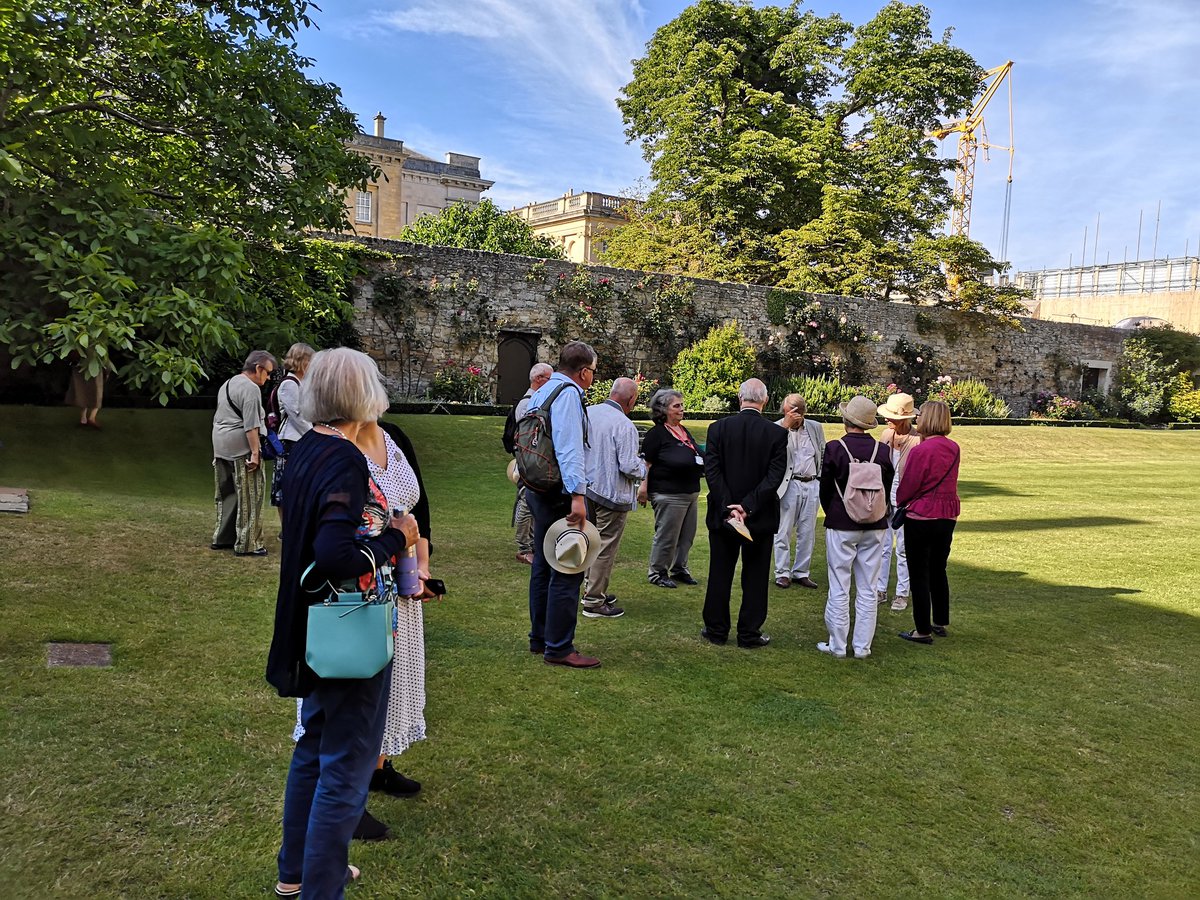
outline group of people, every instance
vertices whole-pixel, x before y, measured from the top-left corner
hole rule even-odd
[[[740,648],[759,648],[771,642],[764,632],[772,570],[776,588],[820,588],[811,571],[819,506],[824,512],[828,589],[825,612],[828,635],[816,648],[838,659],[871,655],[879,605],[888,603],[893,559],[897,575],[891,610],[912,609],[914,627],[898,637],[929,645],[949,627],[949,589],[946,568],[959,508],[957,489],[959,447],[948,438],[952,425],[949,407],[933,400],[916,409],[912,396],[896,392],[881,406],[860,395],[840,405],[844,435],[828,442],[821,424],[806,417],[806,401],[799,393],[785,396],[776,422],[763,415],[769,396],[763,382],[752,377],[738,388],[739,413],[714,422],[703,445],[685,428],[683,395],[670,388],[657,391],[649,402],[653,425],[642,438],[628,416],[639,396],[636,381],[618,377],[607,400],[588,407],[585,398],[595,378],[598,357],[589,345],[574,341],[563,348],[556,371],[541,363],[530,372],[530,388],[516,410],[518,420],[547,405],[552,440],[562,478],[561,490],[534,491],[509,467],[518,488],[516,511],[518,560],[531,564],[529,649],[550,664],[578,668],[598,668],[600,659],[581,653],[574,644],[576,617],[619,618],[625,611],[608,587],[629,512],[648,501],[655,513],[647,576],[649,584],[668,589],[697,584],[688,564],[697,528],[702,478],[708,485],[706,520],[710,557],[700,636],[713,644],[727,644],[732,630]],[[882,495],[875,515],[864,518],[845,499],[852,468],[875,465]],[[731,593],[739,562],[742,599],[735,627],[730,618]],[[881,418],[888,424],[878,440],[870,434]]]
[[[704,445],[683,426],[684,398],[674,389],[659,390],[650,402],[654,425],[642,438],[629,416],[639,397],[636,381],[618,377],[604,403],[585,405],[599,360],[590,345],[572,341],[562,349],[557,368],[535,367],[521,413],[545,413],[562,487],[548,491],[520,489],[514,518],[518,524],[519,556],[529,555],[529,650],[551,665],[591,669],[601,664],[575,647],[576,615],[616,619],[625,613],[608,587],[628,516],[640,502],[654,509],[655,529],[647,572],[648,584],[665,589],[698,584],[688,564],[697,527],[702,478],[708,485],[707,515],[710,555],[701,636],[712,643],[762,648],[773,559],[777,586],[817,587],[809,572],[816,501],[825,509],[829,588],[826,616],[830,636],[817,647],[837,657],[870,655],[884,547],[895,540],[897,560],[907,559],[914,627],[900,637],[929,644],[949,626],[949,593],[945,570],[957,512],[958,447],[948,440],[951,419],[945,405],[931,402],[910,414],[901,398],[880,409],[860,396],[841,406],[846,436],[826,444],[821,426],[806,419],[803,397],[787,396],[778,422],[763,416],[768,390],[757,378],[739,386],[740,412],[712,424]],[[269,494],[281,513],[279,588],[266,677],[282,696],[298,698],[295,745],[284,791],[283,830],[275,892],[279,897],[339,898],[360,872],[347,861],[350,840],[386,838],[389,830],[365,810],[370,790],[411,797],[421,786],[397,772],[388,760],[425,736],[423,602],[442,589],[431,576],[430,507],[413,446],[401,430],[380,420],[389,401],[372,358],[346,347],[320,352],[295,344],[284,359],[287,374],[269,400],[284,446]],[[275,378],[276,358],[264,351],[253,351],[240,372],[219,389],[213,436],[217,521],[211,547],[245,556],[265,556],[260,508],[266,485],[261,452],[268,421],[261,390]],[[368,592],[405,552],[416,556],[417,590],[396,599],[393,660],[370,678],[320,678],[308,663],[308,607],[344,590]],[[877,460],[893,505],[906,508],[908,518],[900,529],[889,530],[888,516],[865,524],[848,519],[842,498],[852,464]],[[742,599],[736,625],[731,622],[730,595],[740,560]],[[878,414],[892,413],[882,445],[868,434]],[[853,639],[848,633],[851,579],[858,583]]]

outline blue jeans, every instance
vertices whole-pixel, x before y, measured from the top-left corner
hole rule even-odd
[[[344,893],[350,840],[365,808],[371,775],[377,764],[385,725],[391,664],[371,679],[323,680],[303,702],[301,717],[305,732],[296,744],[286,784],[283,815],[283,839],[278,858],[279,880],[284,883],[302,883],[304,900],[342,900]]]
[[[531,649],[543,651],[546,658],[562,658],[575,650],[573,640],[577,621],[579,597],[585,574],[567,575],[552,568],[546,559],[543,545],[547,531],[553,523],[569,514],[571,510],[571,497],[565,494],[547,495],[530,490],[526,492],[526,501],[534,518],[533,539],[534,557],[530,579],[529,596],[531,627],[529,638]]]

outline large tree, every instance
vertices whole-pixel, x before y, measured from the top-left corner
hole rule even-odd
[[[938,124],[970,109],[983,71],[968,53],[951,45],[949,32],[934,41],[927,8],[892,1],[867,23],[856,28],[837,14],[821,17],[799,6],[757,8],[743,0],[701,0],[655,33],[619,101],[629,141],[640,140],[654,186],[631,222],[609,239],[606,261],[833,293],[937,297],[954,304],[996,308],[994,292],[984,292],[975,275],[994,264],[982,245],[938,235],[952,204],[946,175],[955,163],[938,159],[930,133]],[[977,283],[964,293],[948,292],[943,265]],[[1006,299],[998,307],[1013,310]]]
[[[460,200],[439,213],[422,216],[401,231],[399,239],[422,244],[446,246],[553,259],[563,259],[562,251],[551,239],[534,233],[527,223],[515,216],[502,210],[486,198],[475,205]]]
[[[336,86],[311,80],[303,72],[311,63],[296,52],[295,34],[311,24],[307,0],[140,0],[131,4],[101,0],[0,0],[0,323],[0,338],[17,364],[69,359],[93,374],[103,367],[115,369],[122,380],[162,398],[194,388],[209,357],[244,349],[242,333],[273,313],[262,293],[245,289],[246,260],[305,227],[340,228],[346,218],[342,190],[372,178],[374,167],[343,145],[357,128]]]

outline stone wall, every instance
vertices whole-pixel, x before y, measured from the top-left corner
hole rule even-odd
[[[579,269],[571,263],[362,238],[363,244],[392,253],[395,259],[372,262],[373,273],[361,280],[355,302],[364,348],[379,361],[394,396],[422,396],[435,373],[449,361],[480,367],[495,380],[500,340],[523,334],[536,345],[538,359],[553,362],[563,339],[592,340],[601,354],[600,378],[640,371],[652,377],[664,376],[676,352],[715,323],[737,319],[752,342],[764,349],[783,332],[769,322],[766,287],[676,278],[602,267]],[[811,296],[836,317],[840,314],[873,337],[856,346],[869,381],[887,381],[898,360],[892,351],[898,337],[933,347],[942,371],[956,378],[977,377],[1009,402],[1015,415],[1024,415],[1034,392],[1044,389],[1077,396],[1082,378],[1081,362],[1100,363],[1116,361],[1125,333],[1109,328],[1024,319],[1021,330],[1005,327],[981,315],[867,299]],[[658,326],[647,325],[645,313],[659,308]],[[664,331],[662,321],[675,323]]]

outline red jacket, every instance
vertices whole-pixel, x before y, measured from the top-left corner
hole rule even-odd
[[[923,519],[957,519],[960,513],[960,503],[957,491],[960,455],[960,448],[955,442],[944,436],[932,436],[925,439],[908,454],[897,496],[898,506],[908,505],[908,512]]]

